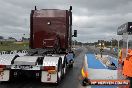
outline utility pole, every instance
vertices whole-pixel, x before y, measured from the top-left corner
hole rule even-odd
[[[112,45],[113,41],[113,39],[112,37],[111,44],[111,53],[114,53],[112,52],[113,48],[113,43]]]
[[[120,40],[118,38],[118,54],[117,52],[118,56],[118,60],[119,59],[119,55],[120,49],[119,51],[120,45],[119,47]]]
[[[74,46],[75,48],[75,44],[76,40],[74,40]]]
[[[100,44],[100,49],[101,57],[102,59],[102,54],[104,45],[104,41],[102,40],[101,39],[99,46]]]
[[[101,59],[102,57],[102,52],[103,51],[102,44],[103,46],[102,42],[103,43],[101,39],[101,50],[100,49],[101,55]]]

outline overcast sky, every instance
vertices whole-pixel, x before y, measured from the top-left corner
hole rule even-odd
[[[72,9],[73,15],[73,29],[79,30],[78,31],[78,37],[76,38],[75,39],[82,42],[91,42],[99,40],[97,39],[102,39],[109,40],[116,37],[117,27],[126,22],[131,21],[132,21],[132,0],[0,0],[0,35],[7,37],[11,36],[13,37],[17,37],[17,39],[20,39],[21,36],[29,37],[29,18],[31,9],[34,9],[35,4],[36,5],[38,9],[54,9],[52,8],[59,9],[69,9],[70,4],[71,5],[73,6],[73,11]]]

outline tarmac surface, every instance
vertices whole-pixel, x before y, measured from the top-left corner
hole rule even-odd
[[[80,47],[80,49],[78,49],[82,52],[76,56],[74,66],[71,70],[70,68],[66,75],[62,80],[60,84],[57,86],[53,84],[44,84],[39,81],[32,79],[25,78],[21,79],[14,80],[9,82],[5,82],[0,84],[0,88],[86,88],[82,86],[81,83],[80,79],[79,79],[81,75],[81,70],[83,63],[83,59],[86,52],[88,52],[88,49],[84,48],[85,47]]]

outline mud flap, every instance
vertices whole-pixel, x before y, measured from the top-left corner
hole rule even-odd
[[[44,71],[42,71],[41,76],[41,82],[46,83],[56,83],[57,81],[57,74],[56,73],[54,74],[49,74],[48,72]]]
[[[1,69],[0,74],[0,81],[9,81],[10,75],[10,71],[8,70],[4,70],[2,71]]]

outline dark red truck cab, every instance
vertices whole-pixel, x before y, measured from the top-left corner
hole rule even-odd
[[[44,9],[40,10],[34,9],[36,10],[32,10],[30,16],[30,47],[31,49],[42,48],[40,49],[45,49],[49,48],[58,49],[62,51],[67,51],[65,50],[71,49],[72,39],[72,14],[71,9],[69,10],[50,9]]]

